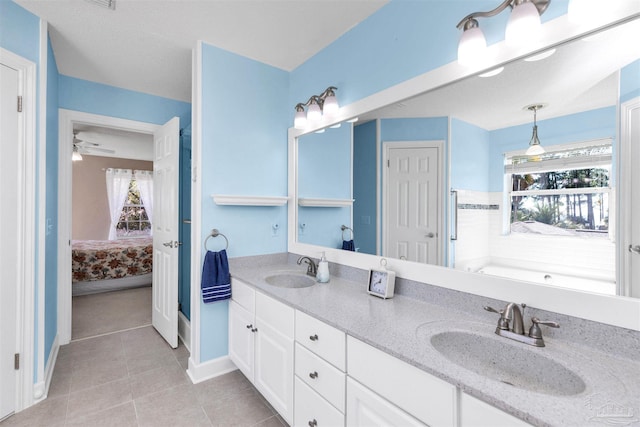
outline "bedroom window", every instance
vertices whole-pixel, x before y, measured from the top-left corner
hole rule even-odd
[[[611,140],[600,140],[549,149],[546,153],[536,157],[509,154],[505,155],[505,182],[511,207],[509,222],[511,232],[544,235],[581,237],[586,238],[608,238],[610,226],[610,207],[612,152]]]
[[[129,185],[129,191],[116,228],[118,237],[126,237],[147,236],[151,234],[151,223],[141,199],[137,181],[133,178]]]

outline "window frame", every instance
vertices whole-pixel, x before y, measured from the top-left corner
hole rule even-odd
[[[606,194],[608,198],[608,239],[614,241],[615,219],[615,190],[612,184],[614,177],[613,137],[597,139],[556,145],[545,147],[546,153],[556,153],[595,147],[612,146],[612,154],[593,156],[580,156],[538,161],[530,161],[517,164],[513,164],[513,159],[531,157],[526,155],[526,149],[504,152],[503,156],[504,172],[504,182],[503,199],[505,208],[503,214],[503,235],[512,235],[511,226],[512,222],[512,202],[514,197],[537,196],[558,196],[592,194]],[[598,168],[610,169],[609,186],[603,187],[594,187],[524,190],[513,190],[513,175],[534,174],[556,171],[590,169]],[[574,238],[571,236],[541,235],[535,237]]]
[[[129,185],[129,190],[127,194],[127,199],[124,204],[120,216],[121,219],[127,209],[138,208],[145,210],[146,221],[142,219],[134,220],[129,220],[125,221],[119,220],[116,226],[116,234],[119,239],[152,237],[152,226],[151,222],[146,214],[146,210],[141,197],[137,188],[137,182],[135,178],[132,178]],[[134,204],[132,203],[128,203],[133,183],[136,182],[136,186],[135,188],[138,193],[138,198],[141,203]],[[128,233],[131,231],[136,231],[140,232],[143,231],[142,226],[143,222],[150,225],[147,229],[148,233],[140,233],[132,235],[124,234],[119,233],[122,228],[119,228],[120,224],[125,224],[124,233]],[[129,223],[138,223],[141,227],[137,230],[129,230]]]

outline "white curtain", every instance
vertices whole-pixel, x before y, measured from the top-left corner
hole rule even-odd
[[[150,223],[153,224],[153,171],[145,171],[135,170],[133,176],[137,183],[137,187],[139,191],[143,206],[146,212]]]
[[[132,177],[132,171],[129,169],[119,169],[107,168],[106,173],[107,196],[108,198],[110,219],[111,221],[109,232],[109,240],[113,240],[117,239],[116,232],[116,228],[128,195],[129,187]]]

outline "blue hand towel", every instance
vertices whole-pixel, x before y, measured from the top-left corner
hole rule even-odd
[[[227,257],[226,250],[222,250],[218,252],[207,251],[204,262],[203,267],[201,286],[203,300],[204,304],[231,298],[231,291],[230,276]]]
[[[343,240],[342,247],[343,250],[354,251],[355,251],[355,247],[354,240],[348,240],[350,241]]]

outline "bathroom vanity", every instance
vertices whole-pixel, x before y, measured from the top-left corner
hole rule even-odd
[[[482,309],[484,304],[503,308],[507,303],[400,279],[395,298],[386,300],[370,296],[366,291],[366,271],[331,264],[331,282],[310,285],[304,268],[295,264],[296,257],[292,253],[231,259],[233,300],[230,304],[229,354],[232,360],[280,414],[292,425],[419,425],[442,426],[500,425],[581,426],[601,422],[637,422],[640,417],[640,362],[636,357],[640,348],[640,333],[591,322],[592,329],[584,330],[584,321],[557,314],[561,328],[545,335],[546,347],[534,347],[495,335],[496,317]],[[594,335],[580,344],[580,339],[566,340],[558,331],[570,333],[577,330]],[[532,315],[550,317],[555,315],[526,307],[524,315],[525,327],[530,327]],[[273,279],[287,275],[282,282]]]

